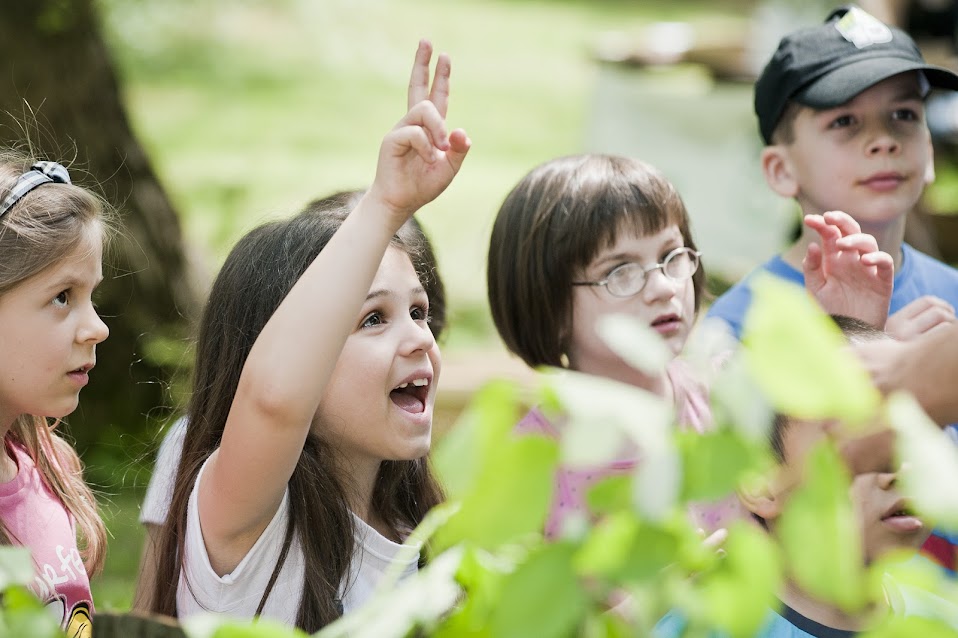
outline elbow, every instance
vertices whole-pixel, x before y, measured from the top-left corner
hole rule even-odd
[[[315,407],[310,408],[311,402],[305,402],[301,392],[297,393],[293,391],[294,384],[282,382],[275,377],[269,378],[257,377],[244,374],[240,378],[232,408],[242,410],[255,417],[258,422],[280,426],[307,423],[311,422]]]

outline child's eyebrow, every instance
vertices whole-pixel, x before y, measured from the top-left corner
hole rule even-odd
[[[893,98],[895,102],[896,101],[919,101],[923,100],[923,96],[919,90],[915,88],[909,88],[904,90]]]
[[[366,297],[366,301],[373,299],[394,296],[396,295],[392,290],[384,289],[378,289],[376,290],[371,290]],[[416,296],[422,294],[427,294],[423,286],[419,285],[410,289],[410,296]]]
[[[618,252],[616,253],[609,254],[599,257],[595,263],[593,264],[597,266],[604,265],[609,262],[630,261],[635,261],[637,256],[635,253],[629,252]]]
[[[371,290],[368,294],[366,298],[367,301],[374,299],[385,297],[390,295],[390,291],[385,289],[380,289],[376,290]]]
[[[603,265],[609,262],[624,261],[629,261],[636,262],[642,255],[633,251],[621,251],[616,253],[600,256],[594,263],[595,266]],[[682,245],[683,242],[681,238],[669,238],[661,243],[653,252],[657,253],[666,250],[671,250]]]
[[[82,281],[72,276],[68,276],[61,279],[57,279],[47,286],[47,290],[63,290],[69,288],[76,288],[88,285],[88,282]],[[93,282],[92,287],[95,288],[105,279],[101,276]]]

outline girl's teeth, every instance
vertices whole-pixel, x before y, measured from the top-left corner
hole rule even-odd
[[[428,385],[428,380],[424,378],[420,378],[422,379],[417,379],[412,381],[413,386],[418,387],[423,387]],[[399,385],[394,389],[403,389],[409,386],[409,382]]]

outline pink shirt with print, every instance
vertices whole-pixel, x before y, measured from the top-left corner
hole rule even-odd
[[[93,611],[89,579],[77,548],[75,524],[60,500],[45,486],[32,458],[18,445],[7,445],[7,450],[18,465],[18,474],[13,480],[0,484],[0,517],[13,543],[25,546],[31,551],[37,574],[29,588],[56,618],[69,636],[91,636],[90,621]]]
[[[557,470],[555,490],[552,506],[548,515],[544,531],[547,538],[558,538],[569,515],[587,513],[586,496],[590,487],[604,478],[628,473],[635,467],[638,460],[633,454],[600,467],[589,469],[572,469],[561,467]],[[688,364],[679,358],[670,362],[667,373],[673,388],[677,423],[701,433],[706,431],[711,425],[711,415],[708,389],[704,383],[697,378]],[[743,509],[734,494],[714,503],[692,505],[690,513],[697,525],[710,532],[726,525],[731,521],[742,517]],[[517,433],[542,434],[557,438],[561,433],[538,409],[532,409],[516,426]]]

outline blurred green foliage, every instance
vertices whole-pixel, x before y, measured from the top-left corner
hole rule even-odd
[[[556,464],[546,453],[566,449],[539,435],[517,435],[509,425],[524,397],[500,382],[482,390],[459,429],[441,444],[435,456],[445,482],[456,487],[440,515],[418,529],[416,542],[431,535],[432,563],[395,589],[383,590],[363,607],[317,634],[324,637],[455,636],[646,636],[666,611],[681,612],[690,636],[751,637],[765,621],[786,577],[817,598],[853,613],[865,614],[872,605],[893,601],[894,615],[877,614],[868,636],[957,636],[958,589],[939,572],[891,556],[865,566],[849,492],[848,471],[828,438],[805,458],[805,480],[788,497],[776,537],[744,520],[731,524],[722,555],[705,546],[687,515],[689,500],[678,494],[668,504],[669,514],[654,520],[642,515],[644,494],[629,483],[657,480],[636,469],[631,476],[608,479],[592,489],[591,500],[600,506],[600,518],[565,530],[559,539],[547,543],[540,534],[552,490],[515,488],[540,483],[544,468]],[[754,314],[777,317],[778,322],[748,321],[745,343],[749,361],[762,361],[765,347],[780,339],[786,344],[829,343],[832,333],[811,298],[788,283],[772,282],[755,290]],[[597,434],[593,452],[612,462],[623,450],[607,450],[601,429],[625,432],[642,451],[639,468],[679,449],[683,469],[701,459],[692,446],[647,448],[645,435],[624,423],[644,420],[629,410],[634,401],[611,381],[596,402],[621,404],[604,410],[605,420],[588,419]],[[822,350],[795,349],[779,369],[752,366],[744,374],[768,376],[761,387],[777,388],[768,399],[776,410],[793,404],[776,400],[787,386],[809,396],[835,381],[809,364],[823,356]],[[767,443],[763,454],[741,454],[754,444],[753,427],[719,429],[724,444],[711,448],[718,484],[735,485],[751,474],[771,472]],[[859,419],[863,399],[853,392],[821,404],[820,418]],[[574,374],[559,393],[544,395],[557,399],[563,408],[564,432],[590,410],[581,400],[563,401],[569,387],[585,378]],[[904,492],[949,493],[951,488],[930,475]],[[901,433],[922,429],[921,416],[887,413]],[[857,365],[850,352],[834,342],[825,359],[846,368]],[[241,629],[207,619],[203,636],[242,636]],[[718,372],[734,380],[716,387],[725,389],[745,380],[739,367]],[[926,459],[940,471],[955,458]],[[813,321],[789,321],[802,303],[801,316],[819,316]],[[557,376],[545,375],[541,383],[555,389]],[[563,454],[561,463],[573,464],[577,455]],[[900,450],[903,461],[912,461],[907,446]]]
[[[394,0],[239,0],[100,0],[106,35],[114,52],[131,118],[180,211],[192,253],[202,275],[210,278],[235,240],[257,223],[294,212],[320,194],[369,184],[381,136],[402,115],[407,71],[418,37],[428,37],[454,60],[450,124],[466,128],[475,143],[466,168],[447,193],[420,215],[436,247],[450,299],[450,349],[495,341],[485,302],[485,239],[498,206],[512,185],[539,161],[583,150],[596,70],[593,54],[597,36],[606,31],[632,32],[654,20],[690,20],[693,24],[742,22],[753,3],[742,0],[663,2],[555,0]],[[507,581],[509,591],[553,584],[569,604],[568,617],[555,621],[557,633],[574,621],[612,632],[616,620],[594,615],[596,595],[585,602],[569,589],[568,574],[552,583],[540,576],[542,566],[602,565],[585,538],[577,552],[563,546],[548,550],[532,545],[521,551],[500,539],[533,529],[542,510],[542,489],[529,492],[528,519],[513,521],[516,528],[484,530],[481,524],[500,495],[477,488],[461,514],[471,534],[490,534],[485,545],[499,546],[496,553],[470,546],[458,560],[457,581],[470,592],[461,610],[446,620],[439,633],[455,627],[475,628],[495,608]],[[609,552],[630,548],[637,538],[650,539],[684,557],[677,564],[717,570],[701,593],[702,609],[722,609],[744,577],[755,577],[743,591],[757,591],[778,573],[773,550],[761,548],[760,578],[732,560],[716,568],[712,557],[703,560],[688,529],[668,522],[641,525],[629,514],[634,488],[631,482],[598,486],[596,496],[610,514],[609,523],[591,533],[610,540]],[[98,605],[121,609],[130,603],[142,531],[136,521],[140,494],[123,489],[105,498],[111,540],[106,573],[94,585]],[[733,483],[739,469],[761,463],[754,439],[744,435],[747,417],[705,439],[677,443],[676,459],[708,459],[715,467],[684,473],[679,498],[686,499],[709,490],[708,475],[721,487]],[[136,442],[117,429],[112,448],[92,452],[85,460],[108,490],[145,484],[151,455],[160,438]],[[478,423],[497,418],[510,425],[519,399],[501,388],[477,398]],[[501,471],[490,459],[458,455],[446,481],[471,486],[465,467],[476,473]],[[689,594],[684,580],[676,579],[659,592],[640,590],[635,594],[657,611]],[[537,484],[554,459],[541,441],[503,456],[516,461],[527,453],[536,456]],[[939,167],[940,201],[948,201],[958,174]],[[177,344],[157,343],[148,354],[163,359],[181,356]],[[468,529],[452,518],[444,542],[451,546]],[[746,383],[721,380],[730,396],[752,390]],[[503,611],[499,626],[521,621],[521,608]],[[730,399],[735,416],[765,414]],[[729,539],[730,546],[753,543],[744,532]],[[505,490],[506,482],[490,481],[489,486]],[[515,579],[506,577],[533,560]],[[489,417],[496,409],[510,416]]]

